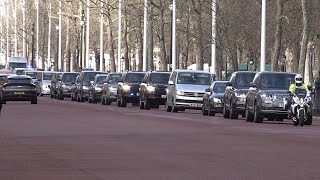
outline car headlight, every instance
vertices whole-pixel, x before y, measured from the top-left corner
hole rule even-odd
[[[66,85],[62,85],[62,88],[66,88],[67,86]]]
[[[262,101],[265,103],[271,103],[271,99],[272,100],[271,96],[270,96],[266,94],[262,94],[261,97]]]
[[[184,92],[182,91],[177,91],[177,95],[184,95]]]
[[[215,98],[213,98],[214,103],[222,103],[221,99]]]
[[[117,87],[110,87],[110,91],[116,91],[117,89]]]
[[[42,84],[42,88],[46,88],[48,86],[46,84]]]
[[[100,87],[95,87],[95,90],[98,91],[102,91],[102,88]]]
[[[246,94],[242,93],[235,93],[235,96],[238,98],[246,98]]]
[[[89,90],[89,87],[87,86],[83,86],[83,90]]]
[[[130,85],[124,85],[123,88],[125,91],[130,91],[131,87]]]
[[[155,87],[153,86],[148,86],[147,89],[147,91],[152,92],[154,92],[155,91]]]

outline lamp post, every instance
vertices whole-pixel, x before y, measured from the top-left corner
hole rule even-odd
[[[79,53],[80,55],[79,66],[82,71],[83,68],[83,58],[84,60],[83,55],[83,33],[84,17],[84,10],[82,10],[80,22],[80,53]]]
[[[32,39],[32,51],[31,66],[33,68],[35,68],[34,61],[34,28],[35,24],[33,22],[32,27],[32,32],[31,30]]]
[[[55,70],[58,71],[59,71],[59,26],[56,26],[57,40],[56,49],[56,53],[55,66]]]
[[[173,18],[172,11],[173,7],[172,6],[174,5],[170,4],[169,7],[171,13],[171,17],[170,30],[171,34],[170,32],[170,52],[168,64],[171,65],[172,63],[172,24]],[[168,68],[168,71],[171,71],[170,65]]]

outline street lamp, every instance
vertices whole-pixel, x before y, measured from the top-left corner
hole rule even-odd
[[[32,55],[31,64],[32,68],[35,68],[34,61],[34,28],[35,24],[33,22],[32,27],[32,32],[31,30],[32,39]]]
[[[56,54],[55,66],[56,66],[55,70],[58,71],[59,71],[59,63],[58,65],[59,61],[58,63],[59,55],[59,26],[56,26],[57,38]]]
[[[84,10],[82,10],[80,22],[80,54],[79,52],[80,56],[80,59],[79,64],[81,70],[83,67],[83,61],[82,63],[83,59],[83,33],[84,17]]]

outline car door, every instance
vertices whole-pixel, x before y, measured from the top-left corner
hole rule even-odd
[[[260,77],[258,74],[254,79],[252,83],[251,82],[251,87],[249,89],[247,96],[247,101],[249,109],[252,110],[254,108],[254,104],[257,97],[258,95],[259,97],[259,91],[258,89]]]

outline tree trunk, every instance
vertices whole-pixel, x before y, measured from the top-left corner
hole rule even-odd
[[[277,0],[277,6],[276,23],[276,28],[275,37],[273,58],[271,60],[271,71],[277,71],[279,68],[278,64],[280,57],[281,48],[282,36],[282,23],[283,5],[283,0]]]
[[[138,67],[138,71],[142,71],[143,67],[143,40],[142,21],[141,19],[143,18],[139,18],[139,25],[138,29],[139,27],[138,36],[138,56],[139,60]]]
[[[149,7],[148,18],[148,23],[147,27],[148,39],[147,37],[148,45],[148,54],[147,56],[148,70],[154,70],[153,57],[153,9],[152,5],[149,4],[148,7]]]
[[[69,38],[70,33],[69,30],[70,32],[69,22],[69,18],[67,19],[66,28],[67,33],[66,36],[66,49],[65,53],[66,57],[65,60],[66,58],[66,68],[65,68],[67,72],[70,72],[70,60],[71,62],[70,55],[70,36]]]
[[[195,20],[196,37],[195,41],[196,47],[196,69],[199,70],[203,70],[203,63],[204,65],[203,58],[203,54],[204,50],[203,45],[203,35],[202,18],[202,3],[198,1],[196,2],[193,0],[193,4],[195,12],[195,17],[194,22]]]
[[[309,34],[309,16],[307,2],[309,0],[301,0],[302,5],[303,19],[303,31],[301,43],[300,59],[299,66],[299,73],[303,75],[304,75],[305,71],[305,63],[306,59],[307,49]]]
[[[164,15],[165,7],[163,7],[163,2],[164,1],[160,0],[160,17],[159,22],[160,30],[159,34],[160,34],[159,40],[160,44],[160,70],[162,71],[166,71],[167,69],[167,55],[165,43],[165,24]]]
[[[293,71],[294,73],[298,73],[299,69],[299,65],[300,51],[299,41],[297,41],[293,43]]]
[[[110,68],[111,72],[116,72],[115,57],[114,47],[113,38],[112,21],[111,17],[109,15],[107,19],[108,27],[107,25],[108,33],[108,45],[110,57],[109,63],[110,61]]]
[[[129,53],[128,48],[129,50],[128,45],[128,20],[126,11],[125,12],[124,30],[124,38],[123,36],[124,42],[124,58],[125,64],[124,62],[125,68],[124,66],[125,71],[129,71]]]

